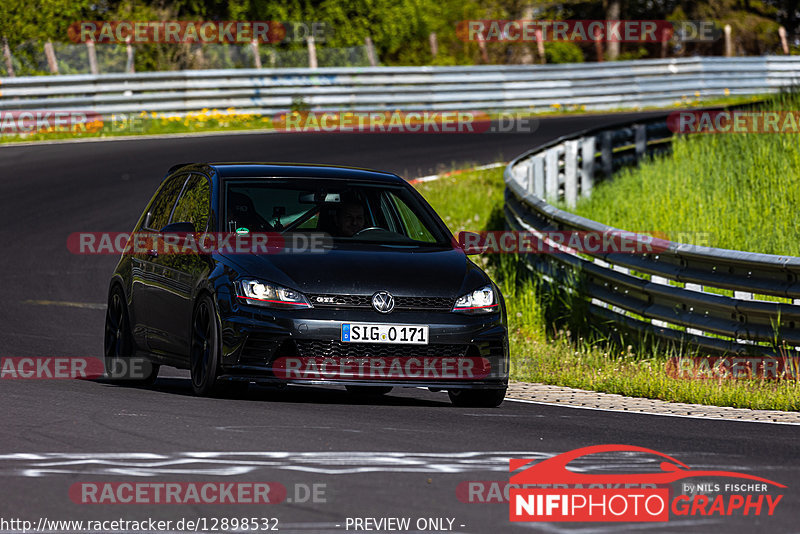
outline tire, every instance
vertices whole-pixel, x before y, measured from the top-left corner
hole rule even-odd
[[[472,407],[493,408],[498,406],[503,402],[506,392],[506,388],[494,389],[472,390],[468,389],[450,390],[448,392],[449,397],[453,405],[459,407]]]
[[[115,285],[109,295],[105,324],[104,351],[104,360],[107,378],[113,381],[138,386],[151,386],[157,378],[160,366],[145,360],[133,362],[132,357],[134,350],[134,346],[125,298],[121,288]],[[135,367],[137,371],[137,377],[131,376],[131,372]]]
[[[190,347],[190,369],[192,388],[195,395],[202,396],[210,396],[218,390],[220,385],[218,381],[220,353],[221,351],[218,325],[213,301],[208,295],[204,294],[199,299],[192,317],[192,327]]]
[[[369,386],[347,385],[346,388],[350,394],[360,396],[378,396],[385,395],[392,391],[393,387],[389,386]]]

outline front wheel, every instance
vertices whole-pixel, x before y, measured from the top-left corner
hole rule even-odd
[[[448,390],[448,395],[453,405],[459,407],[478,407],[491,408],[499,406],[503,402],[506,392],[506,388],[494,389],[472,390],[468,389]]]
[[[216,391],[220,349],[219,332],[213,300],[207,295],[203,295],[196,306],[193,316],[190,352],[190,370],[192,386],[194,393],[199,396],[208,396]]]

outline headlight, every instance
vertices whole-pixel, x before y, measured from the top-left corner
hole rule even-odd
[[[249,304],[271,307],[284,308],[308,308],[312,307],[304,295],[296,291],[272,284],[258,280],[245,279],[238,282],[239,298],[243,299]]]
[[[473,313],[491,313],[496,311],[498,304],[494,290],[490,284],[479,289],[462,296],[458,298],[452,311],[454,312]]]

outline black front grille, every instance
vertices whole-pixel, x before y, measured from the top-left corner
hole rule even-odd
[[[372,295],[341,295],[317,294],[315,295],[309,295],[309,299],[313,306],[318,307],[353,308],[372,308]],[[394,297],[395,303],[395,310],[445,310],[450,311],[454,304],[454,299],[446,297],[406,297],[398,296]]]
[[[442,297],[397,297],[395,307],[402,309],[432,309],[452,310],[454,303],[454,299]]]
[[[331,307],[354,308],[364,308],[371,307],[371,296],[353,295],[339,295],[322,294],[318,295],[310,295],[309,299],[313,306],[318,307]]]
[[[363,358],[428,357],[464,357],[469,346],[464,344],[435,344],[423,345],[360,343],[345,343],[334,340],[325,341],[313,340],[296,340],[299,357]]]

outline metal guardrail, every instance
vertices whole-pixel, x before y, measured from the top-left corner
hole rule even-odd
[[[579,253],[574,249],[554,254],[526,254],[525,260],[531,268],[543,274],[548,281],[571,288],[585,300],[593,323],[683,345],[690,345],[715,353],[776,355],[776,348],[785,344],[788,355],[796,355],[800,344],[800,258],[738,251],[664,241],[651,253]],[[539,234],[552,231],[618,233],[623,231],[564,211],[544,200],[559,201],[573,207],[579,195],[589,195],[597,179],[608,178],[618,167],[669,149],[671,137],[664,117],[653,121],[632,123],[606,130],[589,130],[568,138],[560,139],[519,156],[506,167],[505,218],[511,229]],[[763,299],[762,295],[779,298],[780,302]]]
[[[686,98],[760,94],[777,91],[800,80],[800,56],[768,56],[739,58],[687,58],[558,65],[442,67],[386,67],[295,69],[248,69],[0,78],[0,110],[36,109],[91,110],[104,114],[150,111],[179,114],[197,110],[234,108],[240,112],[265,114],[282,112],[301,104],[312,110],[369,110],[420,109],[443,110],[539,110],[562,106],[585,106],[588,110],[668,105]]]

